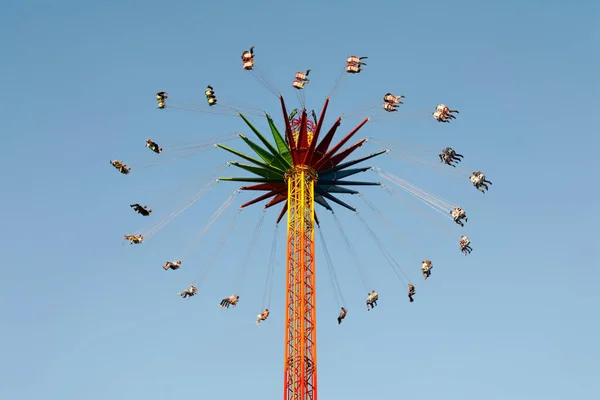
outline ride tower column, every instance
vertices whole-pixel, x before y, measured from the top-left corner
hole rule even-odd
[[[315,263],[314,256],[314,191],[317,175],[315,170],[305,165],[296,165],[287,172],[286,177],[288,188],[288,212],[286,279],[286,304],[284,378],[284,400],[317,400],[316,317]]]
[[[283,97],[279,96],[286,135],[281,135],[270,116],[266,115],[275,144],[270,143],[241,113],[242,118],[263,144],[263,148],[243,135],[239,135],[259,157],[251,157],[221,144],[217,146],[250,162],[254,165],[231,162],[234,166],[250,172],[256,176],[219,178],[223,180],[254,183],[239,189],[267,192],[241,205],[243,208],[270,198],[265,208],[283,203],[277,223],[287,214],[286,300],[284,342],[284,400],[317,400],[316,313],[316,296],[314,246],[314,228],[318,221],[315,211],[315,198],[325,208],[332,211],[325,198],[333,201],[339,205],[353,211],[357,210],[336,197],[336,193],[358,193],[347,186],[381,186],[380,182],[347,181],[343,178],[371,169],[369,167],[349,168],[386,152],[385,150],[349,161],[342,162],[368,139],[363,139],[342,150],[343,146],[369,121],[367,117],[333,146],[332,141],[342,118],[338,117],[326,134],[322,129],[329,101],[327,97],[319,117],[313,109],[308,114],[306,108],[295,109],[289,114]]]

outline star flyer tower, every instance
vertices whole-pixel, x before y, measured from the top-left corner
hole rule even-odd
[[[378,185],[382,183],[344,180],[349,176],[367,171],[373,167],[348,168],[386,152],[382,150],[364,157],[341,163],[352,153],[366,142],[365,138],[341,151],[343,146],[369,121],[367,117],[334,146],[329,147],[342,118],[337,119],[323,138],[319,141],[329,101],[328,97],[318,118],[315,112],[309,119],[306,109],[288,114],[284,100],[280,95],[281,105],[285,127],[285,139],[280,133],[270,116],[266,116],[275,144],[268,141],[250,122],[243,114],[239,115],[262,143],[264,148],[240,133],[240,138],[253,150],[260,159],[254,158],[220,144],[217,145],[254,165],[244,164],[234,161],[230,164],[252,173],[254,177],[241,177],[219,178],[224,181],[253,182],[251,186],[244,186],[239,189],[267,192],[241,206],[245,207],[269,199],[265,209],[285,201],[276,223],[287,213],[286,302],[284,365],[284,400],[317,400],[316,306],[315,251],[314,240],[315,224],[319,224],[315,214],[315,203],[333,212],[328,200],[356,212],[354,208],[337,198],[334,194],[359,194],[349,186]]]

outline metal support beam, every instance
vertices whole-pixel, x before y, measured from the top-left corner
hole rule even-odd
[[[286,305],[284,379],[284,400],[317,400],[316,317],[315,267],[314,252],[314,190],[316,178],[316,171],[307,166],[299,165],[290,169],[286,175],[288,187],[288,217],[286,283]]]

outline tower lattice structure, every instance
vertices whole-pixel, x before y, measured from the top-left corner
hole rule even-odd
[[[286,281],[285,355],[284,380],[284,400],[316,400],[317,374],[316,333],[316,293],[314,237],[314,190],[316,178],[316,171],[305,164],[293,167],[286,176],[288,187],[288,207]]]

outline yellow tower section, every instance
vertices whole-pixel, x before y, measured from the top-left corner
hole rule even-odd
[[[286,296],[285,368],[284,375],[285,383],[284,400],[316,400],[317,371],[316,348],[316,302],[314,246],[314,190],[317,177],[314,169],[304,165],[299,165],[290,169],[286,176],[288,187],[288,228],[287,237]]]

